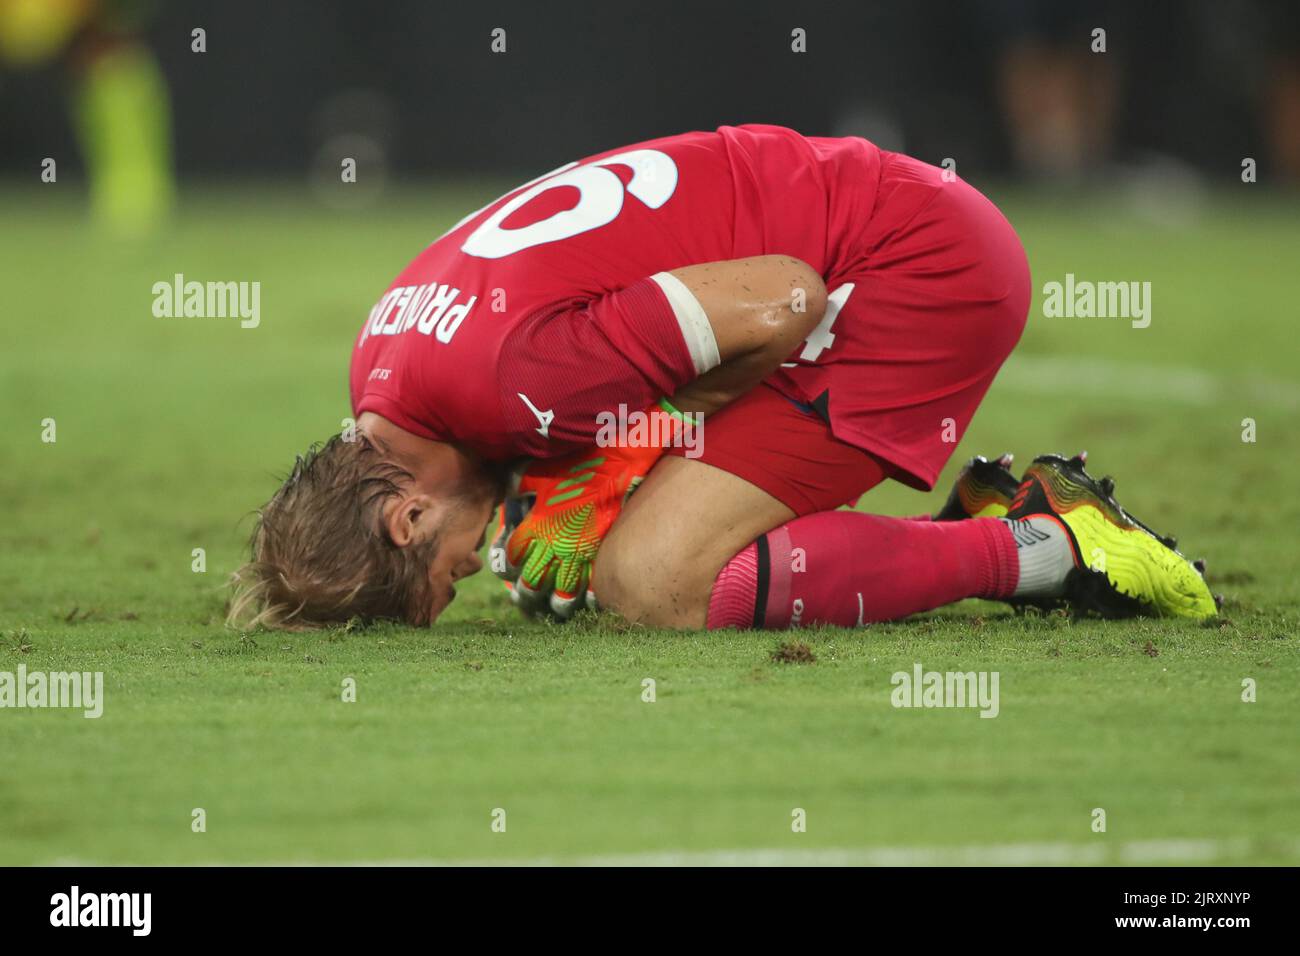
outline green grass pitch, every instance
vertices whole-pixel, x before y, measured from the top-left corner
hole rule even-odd
[[[1153,318],[1145,330],[1116,319],[1044,319],[1036,301],[1027,333],[943,476],[972,453],[1089,450],[1093,472],[1116,474],[1120,501],[1209,563],[1212,586],[1227,595],[1224,619],[1212,626],[1013,617],[1003,606],[973,602],[891,626],[801,632],[816,662],[774,663],[779,634],[675,634],[627,627],[606,617],[563,628],[517,620],[489,575],[470,581],[438,627],[241,636],[222,627],[223,580],[243,556],[252,512],[301,448],[338,430],[346,405],[346,360],[359,321],[398,269],[454,219],[500,192],[499,183],[401,189],[367,212],[328,213],[290,190],[233,188],[194,196],[164,239],[116,243],[86,228],[78,203],[40,188],[0,191],[4,322],[0,326],[0,669],[104,671],[106,702],[98,721],[69,710],[0,709],[0,864],[556,860],[806,861],[1003,859],[1099,862],[1296,862],[1300,856],[1300,685],[1296,357],[1300,205],[1243,185],[1191,207],[1149,207],[1089,196],[1056,201],[992,189],[1027,244],[1037,287],[1056,278],[1151,281]],[[999,671],[1000,716],[986,721],[971,710],[902,710],[890,706],[890,676],[919,662],[928,670]],[[151,286],[180,272],[190,279],[261,281],[261,327],[242,330],[234,319],[154,319]],[[861,506],[893,515],[932,510],[935,498],[892,486],[872,493]],[[347,677],[356,680],[356,703],[340,700]],[[56,420],[56,442],[41,441],[45,418]],[[1106,811],[1106,832],[1092,831],[1094,808]],[[791,830],[795,808],[806,812],[806,833]],[[656,681],[656,701],[642,701],[643,679]],[[206,572],[192,571],[194,548],[205,550]],[[1244,679],[1255,681],[1257,701],[1242,702]],[[194,809],[206,812],[206,832],[192,831]],[[1255,421],[1255,442],[1241,440],[1245,418]]]

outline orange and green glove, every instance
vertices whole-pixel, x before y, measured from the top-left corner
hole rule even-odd
[[[489,554],[491,570],[506,581],[514,604],[530,615],[544,611],[565,620],[584,607],[596,608],[596,597],[589,587],[599,546],[631,494],[662,455],[683,422],[682,416],[664,402],[647,409],[649,436],[667,436],[669,441],[593,447],[561,458],[530,461],[520,478],[518,486],[499,509],[497,530]]]

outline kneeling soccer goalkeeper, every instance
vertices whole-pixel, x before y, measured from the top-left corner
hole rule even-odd
[[[493,569],[512,580],[515,603],[564,616],[590,602],[653,626],[688,628],[854,625],[903,617],[971,596],[1036,604],[1061,601],[1104,615],[1213,616],[1217,608],[1198,568],[1114,502],[1111,482],[1088,477],[1082,457],[1040,456],[1017,480],[1007,460],[972,463],[935,519],[899,519],[840,509],[888,478],[929,490],[1023,329],[1030,298],[1029,268],[1015,232],[988,199],[951,174],[857,138],[817,138],[766,125],[675,136],[610,151],[541,176],[466,217],[410,263],[370,311],[354,343],[350,383],[358,432],[308,452],[260,514],[249,563],[237,572],[230,618],[238,623],[296,627],[379,617],[429,625],[453,599],[455,581],[478,571],[488,525],[499,512]],[[607,442],[610,417],[630,411],[671,440],[705,419],[700,441]]]

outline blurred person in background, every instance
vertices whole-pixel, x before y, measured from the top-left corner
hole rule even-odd
[[[1300,187],[1300,6],[1283,0],[1263,4],[1257,25],[1266,32],[1264,42],[1268,51],[1262,95],[1263,120],[1278,180]]]
[[[1111,4],[1074,5],[1040,3],[1033,0],[983,0],[976,12],[998,46],[996,82],[999,102],[1007,124],[1014,163],[1019,172],[1036,179],[1069,180],[1080,179],[1109,161],[1113,145],[1120,72],[1114,53],[1108,47],[1117,12]],[[1107,52],[1094,52],[1094,29],[1107,29]]]
[[[141,41],[140,32],[155,8],[149,0],[0,0],[0,69],[35,69],[57,64],[71,85],[70,109],[87,172],[92,215],[101,225],[120,235],[141,235],[154,230],[171,209],[175,191],[171,151],[171,118],[167,85],[154,57]]]

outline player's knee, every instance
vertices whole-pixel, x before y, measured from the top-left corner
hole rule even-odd
[[[602,544],[593,570],[592,588],[602,609],[613,611],[631,620],[641,620],[651,603],[650,589],[645,574],[645,554],[638,555],[632,541],[625,535],[620,535],[617,524]]]
[[[630,537],[613,532],[602,544],[593,574],[592,586],[601,609],[613,611],[628,620],[654,627],[693,628],[702,627],[706,616],[711,577],[699,588],[702,575],[679,555],[663,552],[643,542],[641,547]]]
[[[605,541],[602,545],[593,572],[591,585],[601,609],[614,612],[630,620],[641,620],[648,607],[648,598],[644,585],[628,561],[628,555],[619,547],[617,539]]]
[[[606,544],[602,545],[599,557],[592,574],[591,587],[602,610],[612,611],[630,619],[636,603],[635,584],[631,577],[627,575],[615,556],[609,552]]]

